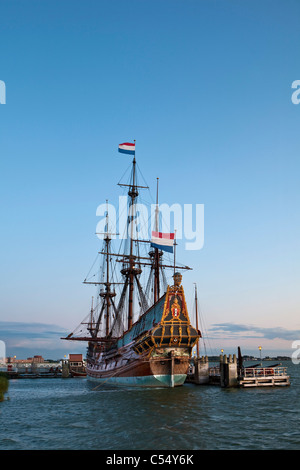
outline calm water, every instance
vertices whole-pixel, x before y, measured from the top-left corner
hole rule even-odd
[[[288,362],[288,372],[291,377],[291,387],[244,389],[222,389],[216,386],[204,386],[186,385],[173,389],[147,389],[113,388],[106,384],[99,387],[85,378],[55,379],[23,379],[10,381],[9,400],[0,403],[0,423],[1,429],[0,450],[51,450],[55,449],[112,450],[217,450],[239,450],[300,449],[300,366]]]

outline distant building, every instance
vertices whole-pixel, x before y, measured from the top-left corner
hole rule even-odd
[[[82,355],[83,354],[69,354],[69,369],[71,376],[75,377],[78,376],[86,376],[86,370]]]
[[[26,364],[39,363],[43,363],[45,362],[43,357],[39,355],[38,355],[33,356],[33,357],[25,359],[16,359],[16,357],[8,357],[6,358],[6,362],[12,364]]]
[[[44,361],[43,357],[38,355],[36,355],[32,358],[27,358],[30,359],[32,359],[30,360],[34,363],[43,363]]]
[[[69,363],[70,367],[82,367],[83,365],[83,358],[82,354],[69,354]]]

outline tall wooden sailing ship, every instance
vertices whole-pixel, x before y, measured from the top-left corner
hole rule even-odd
[[[110,229],[109,215],[107,210],[105,230],[103,237],[104,246],[99,254],[103,259],[99,281],[85,279],[86,284],[95,284],[98,288],[95,306],[93,302],[89,315],[80,325],[80,331],[76,330],[63,339],[81,341],[87,341],[86,371],[89,379],[110,384],[175,387],[183,384],[187,375],[192,351],[202,334],[191,325],[182,284],[182,276],[177,269],[191,269],[186,266],[177,266],[175,262],[175,241],[174,234],[164,234],[159,231],[158,192],[156,202],[155,229],[150,240],[139,239],[134,223],[139,190],[148,187],[137,185],[137,168],[135,156],[135,143],[126,143],[119,146],[119,152],[133,154],[131,174],[128,184],[118,184],[126,187],[128,194],[128,238],[117,253],[112,250],[112,242],[115,238]],[[167,286],[165,269],[173,269],[173,284]],[[163,254],[174,253],[174,262],[164,262]],[[149,275],[146,284],[142,284],[143,273],[147,269]],[[116,265],[120,266],[121,279],[115,279]],[[146,248],[147,256],[141,256],[141,246]]]

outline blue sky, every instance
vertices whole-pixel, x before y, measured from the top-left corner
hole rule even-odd
[[[6,83],[6,105],[0,105],[1,285],[1,321],[49,325],[49,331],[74,328],[88,312],[92,291],[82,284],[100,246],[95,234],[97,206],[107,199],[115,204],[120,193],[116,184],[131,162],[116,152],[119,143],[136,139],[138,166],[155,195],[156,176],[160,178],[160,202],[205,205],[205,241],[203,249],[195,252],[178,247],[178,258],[194,269],[183,276],[187,297],[192,306],[193,282],[197,282],[199,301],[213,348],[233,351],[239,344],[245,352],[256,351],[259,344],[266,351],[291,351],[291,338],[298,339],[300,327],[299,308],[299,149],[300,106],[291,103],[292,82],[300,78],[299,62],[300,42],[299,20],[300,6],[298,1],[151,0],[105,1],[1,1],[0,37],[1,58],[0,79]],[[268,328],[277,331],[277,338],[267,334]]]

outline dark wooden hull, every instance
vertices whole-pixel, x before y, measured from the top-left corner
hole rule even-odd
[[[70,373],[70,375],[73,377],[86,377],[87,375],[87,374],[86,370],[82,371],[72,370],[71,368]]]
[[[115,367],[108,366],[108,370],[105,370],[100,366],[88,364],[87,369],[88,378],[101,382],[106,382],[110,384],[121,385],[153,386],[174,387],[183,384],[186,378],[189,366],[190,354],[186,351],[172,350],[163,355],[155,357],[143,355],[136,357],[132,356],[123,366],[120,360]]]

